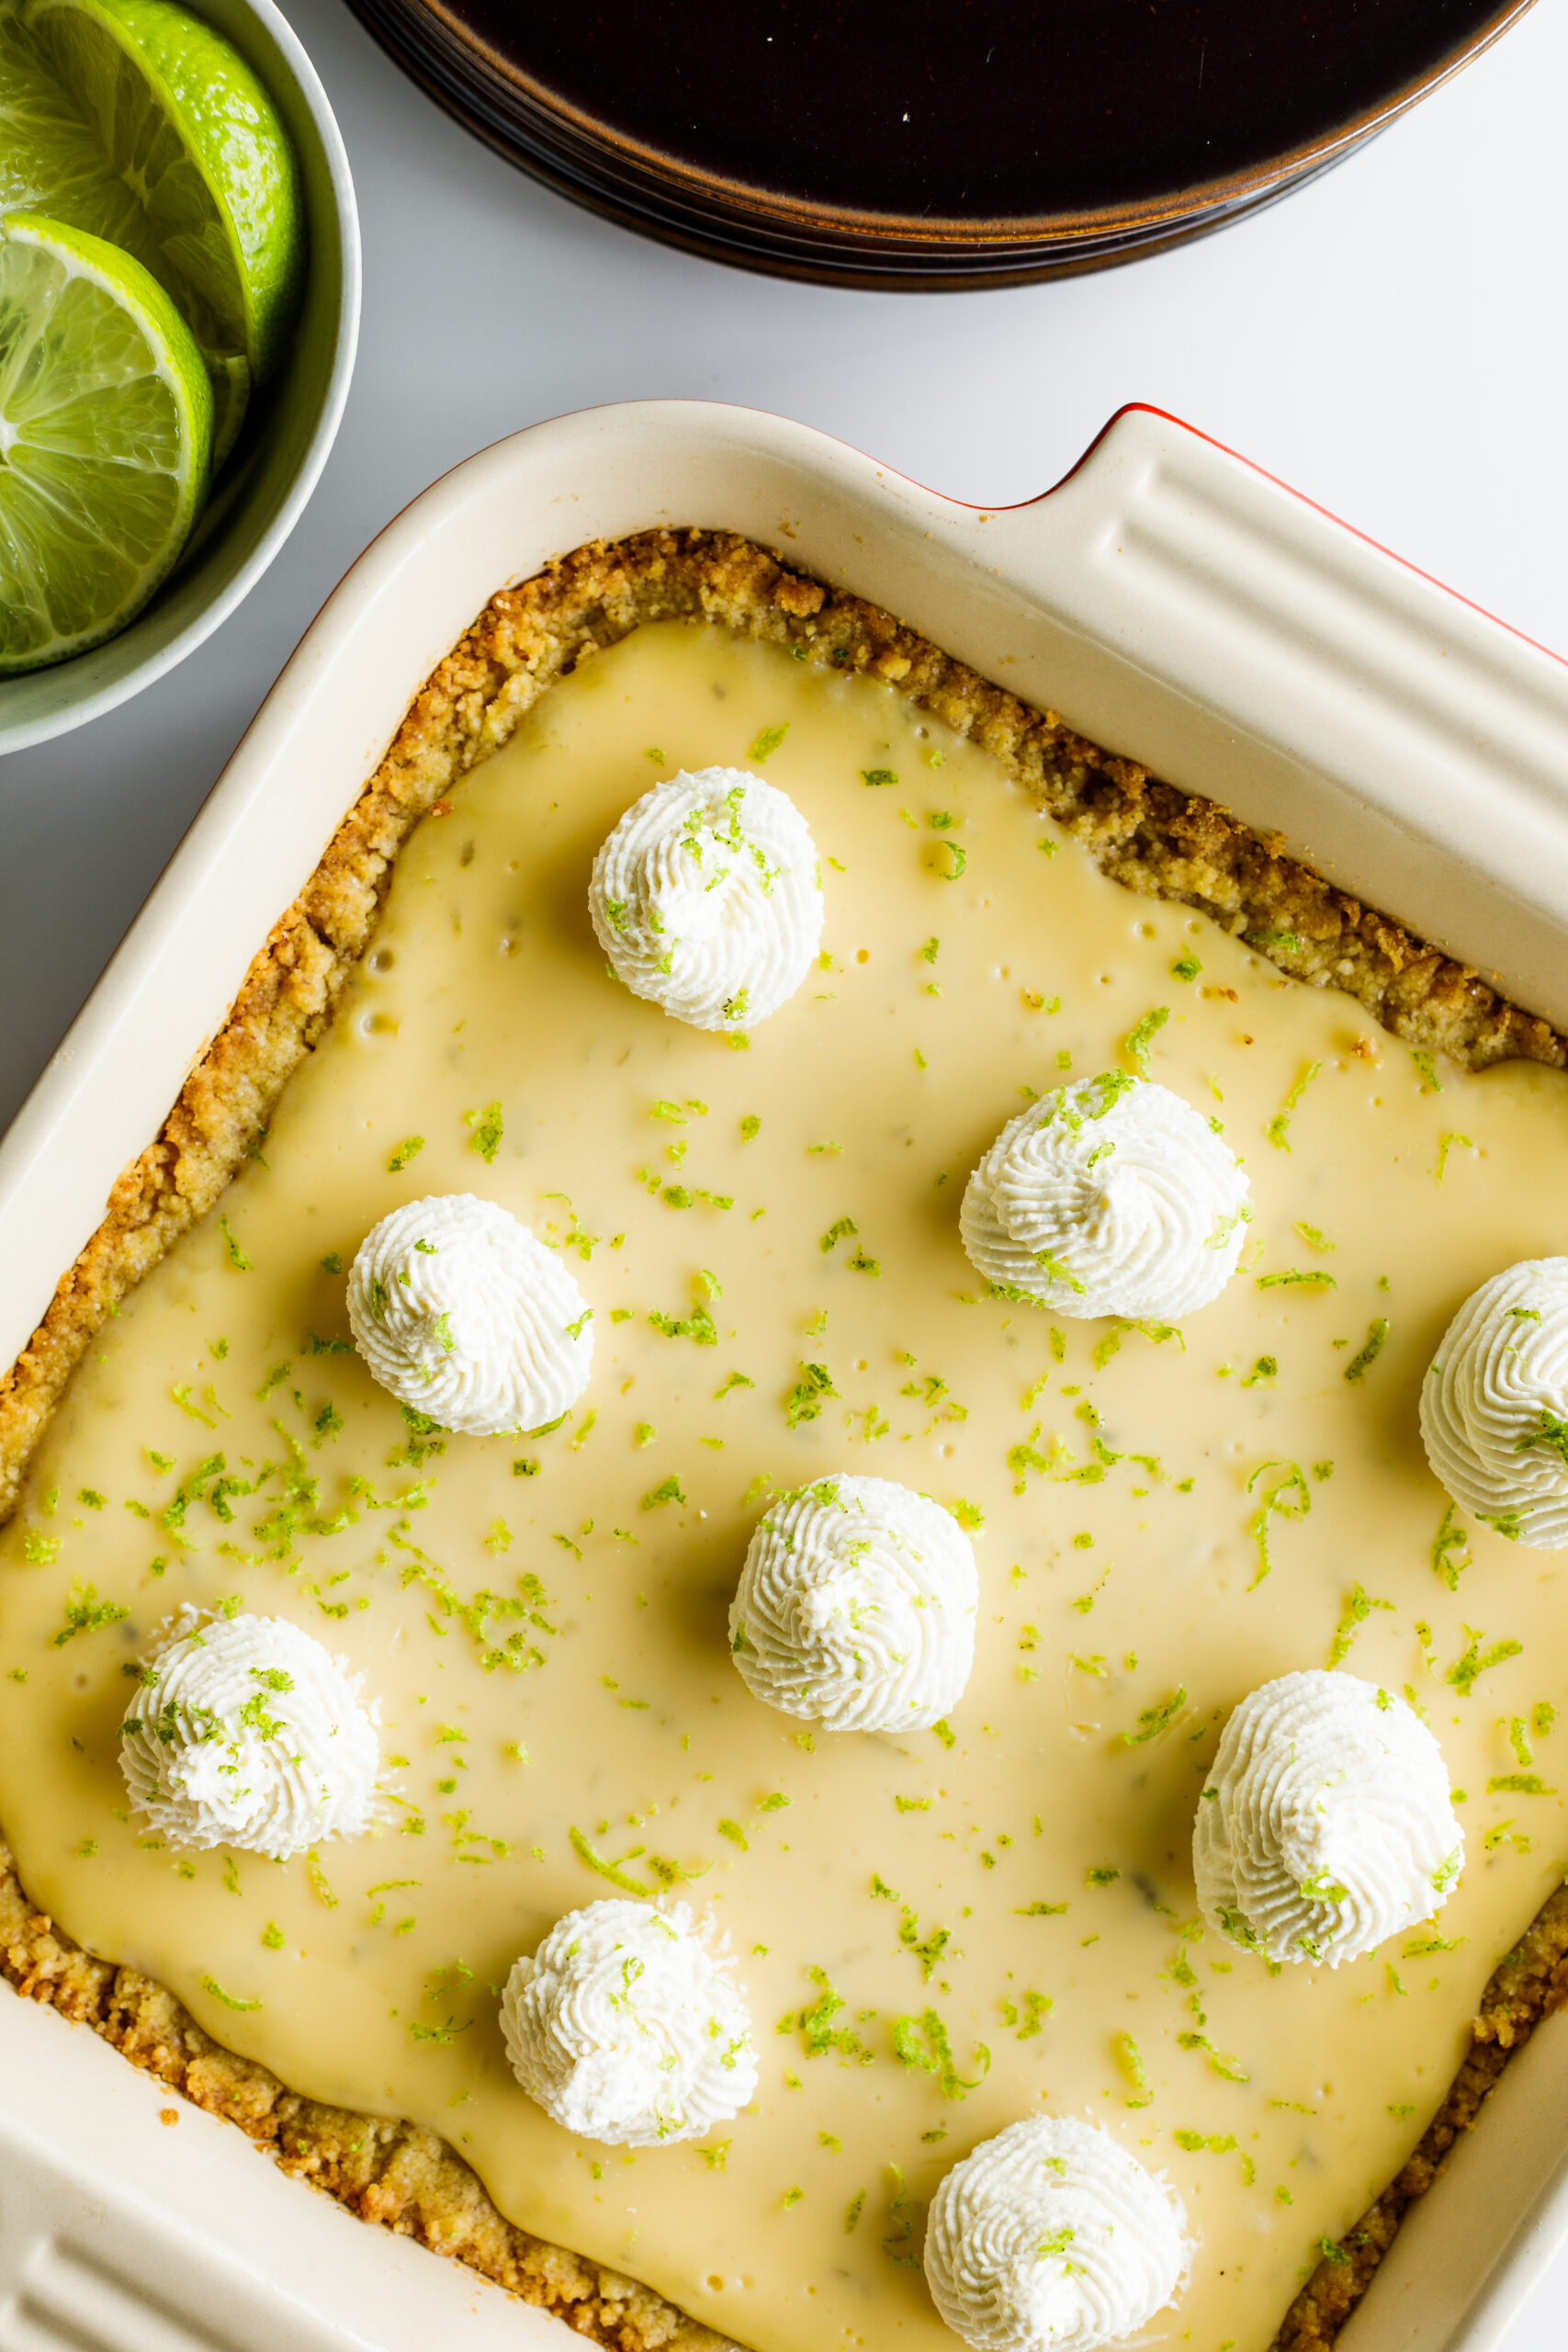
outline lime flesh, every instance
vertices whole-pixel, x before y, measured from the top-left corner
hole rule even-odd
[[[58,221],[12,213],[0,220],[0,673],[36,669],[85,650],[121,629],[145,604],[175,562],[206,492],[212,442],[213,399],[207,368],[188,328],[157,281],[123,250]]]
[[[0,206],[41,211],[126,248],[175,298],[202,347],[214,361],[239,355],[257,383],[272,371],[288,337],[302,283],[305,236],[298,170],[289,142],[265,89],[238,53],[208,26],[166,0],[0,0]]]

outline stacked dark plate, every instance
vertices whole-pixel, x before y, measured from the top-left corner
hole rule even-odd
[[[965,288],[1021,282],[1134,258],[1241,217],[1337,161],[1467,62],[1524,12],[1530,0],[351,0],[378,40],[428,93],[502,154],[558,190],[627,225],[714,259],[818,281],[890,288]]]

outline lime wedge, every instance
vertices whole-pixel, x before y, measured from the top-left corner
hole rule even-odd
[[[211,28],[164,0],[0,0],[0,206],[41,211],[127,248],[173,295],[204,350],[217,359],[239,354],[258,383],[276,367],[292,325],[303,280],[304,225],[297,163],[274,104],[246,62]]]
[[[84,651],[122,628],[143,605],[174,565],[205,494],[210,462],[213,401],[207,367],[188,328],[157,281],[132,257],[102,240],[46,218],[12,213],[0,220],[0,674],[38,668]]]

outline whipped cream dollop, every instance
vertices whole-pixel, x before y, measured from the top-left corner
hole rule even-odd
[[[164,1628],[141,1668],[141,1681],[121,1724],[120,1761],[131,1804],[172,1847],[231,1846],[279,1860],[330,1838],[356,1838],[380,1818],[384,1808],[377,1788],[380,1749],[374,1706],[362,1699],[360,1679],[306,1632],[286,1619],[248,1615],[209,1617],[187,1605]]]
[[[1419,1425],[1431,1469],[1454,1502],[1531,1548],[1568,1546],[1568,1257],[1524,1261],[1495,1275],[1475,1291],[1454,1317],[1424,1378]]]
[[[557,1419],[574,1404],[588,1384],[592,1356],[591,1310],[563,1261],[505,1209],[470,1194],[428,1196],[398,1208],[371,1228],[348,1272],[347,1305],[355,1341],[373,1377],[400,1401],[450,1430],[480,1435],[535,1429]]]
[[[1110,1071],[1046,1094],[1008,1123],[973,1172],[961,1208],[961,1235],[971,1261],[986,1279],[1071,1316],[1170,1319],[1199,1309],[1216,1297],[1236,1268],[1250,1212],[1247,1182],[1235,1157],[1199,1111],[1159,1083]]]
[[[743,1031],[778,1010],[796,991],[818,950],[825,910],[818,860],[808,827],[786,794],[741,769],[709,767],[658,784],[626,812],[595,857],[588,899],[594,931],[619,979],[673,1016],[702,1029]]]
[[[1361,1956],[1440,1909],[1463,1864],[1463,1836],[1450,1802],[1448,1772],[1438,1740],[1402,1699],[1344,1672],[1309,1669],[1287,1674],[1255,1690],[1233,1711],[1197,1809],[1193,1849],[1198,1901],[1206,1919],[1233,1940],[1274,1961],[1309,1961],[1332,1966]]]
[[[558,1920],[533,1955],[514,1962],[502,1996],[502,2018],[506,2050],[519,2085],[566,2131],[611,2144],[641,2147],[694,2139],[736,2113],[752,2098],[758,2073],[747,2007],[731,1974],[728,1948],[706,1919],[695,1924],[689,1907],[606,1897]]]
[[[928,1727],[945,1715],[965,1688],[974,1658],[977,1578],[972,1545],[948,1512],[928,1498],[888,1479],[843,1474],[779,1498],[753,1532],[729,1614],[730,1646],[735,1664],[752,1694],[784,1712],[840,1730],[910,1730]]]
[[[1167,2182],[1122,2147],[1108,2131],[1074,2118],[1041,2116],[1017,2122],[977,2147],[945,2174],[930,2210],[923,2265],[933,2299],[947,2325],[978,2352],[1086,2352],[1123,2342],[1174,2300],[1185,2282],[1190,2253],[1184,2208]]]

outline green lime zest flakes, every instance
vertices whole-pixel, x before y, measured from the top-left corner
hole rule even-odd
[[[1287,1093],[1282,1108],[1269,1123],[1265,1131],[1268,1140],[1277,1148],[1289,1153],[1291,1149],[1288,1134],[1291,1118],[1298,1107],[1308,1086],[1320,1072],[1321,1063],[1314,1061],[1310,1063]]]
[[[209,1974],[204,1974],[199,1980],[203,1989],[211,1996],[232,2011],[243,2013],[259,2011],[265,2006],[260,1998],[243,1998],[230,1994]]]
[[[837,1219],[820,1238],[818,1247],[823,1255],[830,1253],[840,1239],[857,1236],[859,1227],[853,1219],[846,1216]]]
[[[209,1430],[216,1430],[217,1421],[190,1401],[191,1384],[186,1383],[171,1388],[170,1393],[172,1398],[186,1416],[195,1419]]]
[[[262,1932],[260,1940],[267,1950],[276,1951],[285,1948],[287,1939],[284,1932],[277,1923],[269,1921]]]
[[[231,1228],[227,1215],[220,1216],[218,1223],[224,1237],[230,1265],[237,1271],[254,1271],[252,1261]]]
[[[833,2021],[848,2006],[821,1968],[812,1965],[807,1973],[818,1996],[812,2004],[784,2014],[776,2026],[777,2034],[789,2035],[798,2030],[803,2037],[807,2058],[837,2053],[842,2062],[873,2063],[875,2053],[849,2025],[836,2026]],[[856,2021],[865,2023],[874,2013],[868,2013]]]
[[[1156,1007],[1145,1013],[1122,1041],[1122,1048],[1138,1077],[1147,1080],[1151,1073],[1150,1049],[1154,1039],[1170,1018],[1169,1007]],[[1110,1106],[1107,1102],[1094,1116],[1101,1116]]]
[[[946,1720],[942,1718],[930,1727],[933,1736],[937,1737],[945,1748],[950,1750],[956,1745],[956,1736]]]
[[[981,1532],[985,1525],[985,1514],[979,1506],[965,1498],[961,1498],[950,1507],[950,1513],[959,1526],[967,1532],[974,1533]]]
[[[650,1884],[629,1874],[625,1865],[644,1856],[647,1851],[646,1846],[639,1845],[631,1849],[617,1862],[600,1854],[583,1833],[575,1825],[569,1827],[570,1843],[580,1860],[591,1870],[624,1893],[645,1897],[655,1892]]]
[[[858,2191],[846,2207],[843,2221],[844,2234],[852,2234],[859,2224],[866,2201],[867,2192],[863,2188]]]
[[[685,1505],[687,1498],[678,1474],[672,1474],[642,1498],[641,1507],[645,1511],[672,1501]]]
[[[744,1851],[750,1850],[750,1842],[741,1826],[730,1818],[722,1818],[716,1824],[717,1833]]]
[[[1411,1048],[1411,1057],[1421,1080],[1420,1091],[1424,1094],[1443,1091],[1434,1055],[1424,1049]]]
[[[1386,1342],[1391,1328],[1389,1318],[1379,1317],[1371,1321],[1366,1340],[1361,1348],[1344,1368],[1343,1376],[1348,1383],[1356,1384],[1363,1379]],[[1563,1436],[1568,1440],[1568,1424],[1563,1424]]]
[[[934,844],[938,861],[934,870],[939,876],[951,882],[960,879],[966,873],[968,860],[965,849],[956,842],[945,837]],[[931,821],[934,826],[939,821],[934,817]],[[944,854],[946,864],[940,863]]]
[[[1427,1957],[1457,1950],[1469,1939],[1464,1937],[1448,1938],[1435,1931],[1429,1936],[1408,1942],[1402,1948],[1402,1956],[1405,1958]]]
[[[825,1399],[840,1397],[827,1369],[818,1363],[802,1362],[799,1366],[802,1377],[786,1397],[784,1408],[787,1425],[793,1430],[818,1418]]]
[[[789,730],[788,721],[766,727],[760,731],[750,747],[747,754],[748,758],[760,763],[763,763],[783,744]]]
[[[1316,2242],[1316,2249],[1323,2258],[1334,2267],[1349,2267],[1351,2258],[1341,2245],[1324,2234]]]
[[[405,1138],[398,1145],[387,1162],[387,1170],[390,1173],[401,1172],[424,1148],[425,1138],[421,1136],[412,1136]]]
[[[1278,1359],[1271,1355],[1262,1355],[1256,1360],[1250,1373],[1244,1376],[1240,1385],[1244,1389],[1277,1379],[1279,1372]]]
[[[714,1392],[713,1400],[717,1402],[738,1388],[753,1388],[756,1384],[748,1376],[737,1370],[732,1370],[720,1386]]]
[[[444,2024],[437,2026],[416,2021],[410,2021],[409,2033],[416,2042],[442,2047],[450,2046],[461,2032],[468,2030],[473,2022],[471,2018],[459,2025],[449,2016]]]
[[[1374,1609],[1392,1611],[1394,1606],[1391,1601],[1369,1596],[1359,1580],[1354,1583],[1352,1594],[1336,1630],[1327,1661],[1328,1669],[1337,1667],[1348,1654],[1357,1633]]]
[[[52,1646],[62,1647],[79,1634],[88,1633],[126,1619],[130,1614],[127,1606],[110,1601],[99,1601],[94,1584],[73,1583],[65,1611],[65,1625],[52,1638]]]
[[[1255,1589],[1273,1569],[1269,1529],[1271,1519],[1302,1520],[1311,1510],[1311,1497],[1305,1476],[1297,1463],[1270,1459],[1255,1469],[1247,1481],[1247,1492],[1250,1496],[1258,1481],[1273,1469],[1282,1474],[1262,1498],[1259,1509],[1247,1525],[1258,1553],[1258,1566],[1247,1590]]]
[[[1320,1229],[1307,1223],[1298,1221],[1292,1228],[1310,1247],[1325,1254],[1337,1251],[1337,1244],[1326,1238]]]
[[[1512,1793],[1527,1795],[1555,1795],[1557,1791],[1544,1783],[1539,1775],[1531,1773],[1518,1773],[1490,1777],[1486,1785],[1488,1793]]]
[[[499,1151],[504,1129],[502,1102],[495,1100],[481,1110],[471,1110],[463,1114],[463,1123],[470,1131],[470,1146],[488,1165],[492,1164]]]
[[[1313,1287],[1324,1289],[1337,1289],[1337,1279],[1325,1271],[1317,1270],[1302,1271],[1292,1269],[1256,1276],[1257,1286],[1261,1290],[1281,1287]]]
[[[935,965],[940,952],[940,938],[936,935],[932,935],[928,938],[919,951],[921,957],[930,965]]]
[[[784,2210],[790,2210],[804,2199],[806,2193],[802,2188],[795,2186],[784,2192],[781,2202]]]
[[[307,1874],[309,1883],[318,1900],[329,1908],[336,1908],[339,1899],[327,1880],[317,1849],[311,1849],[307,1854]]]
[[[79,1492],[77,1500],[85,1507],[96,1510],[105,1509],[107,1498],[96,1490],[89,1487],[83,1487]]]
[[[1216,2051],[1205,2036],[1196,2031],[1187,2031],[1177,2036],[1178,2044],[1182,2050],[1200,2050],[1207,2056],[1213,2070],[1225,2080],[1240,2084],[1249,2083],[1251,2077],[1235,2059],[1227,2057]]]
[[[775,1792],[768,1794],[758,1801],[758,1810],[766,1813],[775,1812],[791,1807],[794,1800],[783,1792]]]
[[[1086,1872],[1085,1885],[1091,1888],[1104,1888],[1117,1883],[1122,1875],[1119,1867],[1108,1865],[1091,1866]]]
[[[1443,1182],[1450,1151],[1457,1146],[1472,1151],[1478,1149],[1471,1137],[1457,1131],[1447,1131],[1440,1136],[1438,1159],[1435,1170],[1436,1182]]]
[[[1568,1468],[1568,1419],[1554,1415],[1543,1406],[1538,1425],[1517,1441],[1513,1450],[1517,1453],[1529,1452],[1539,1446],[1556,1453],[1564,1465]]]
[[[724,2171],[727,2166],[728,2154],[732,2143],[727,2139],[709,2147],[698,2148],[695,2152],[703,2160],[709,2171]]]
[[[1118,1321],[1097,1342],[1091,1353],[1091,1360],[1096,1369],[1102,1369],[1119,1351],[1128,1333],[1136,1332],[1156,1345],[1174,1338],[1180,1352],[1185,1352],[1185,1342],[1179,1328],[1172,1324],[1147,1319],[1122,1319]]]
[[[1070,1906],[1066,1903],[1057,1904],[1043,1901],[1036,1901],[1025,1905],[1015,1908],[1013,1916],[1029,1917],[1055,1916],[1066,1913]]]
[[[686,1124],[686,1111],[677,1102],[665,1099],[657,1099],[649,1105],[649,1115],[654,1118],[674,1124],[681,1125]]]
[[[952,1943],[952,1931],[940,1926],[933,1928],[924,1939],[920,1938],[918,1916],[911,1907],[904,1905],[897,1936],[901,1946],[919,1963],[923,1983],[929,1984],[938,1966],[942,1963]],[[960,1954],[954,1947],[951,1957],[959,1958]]]
[[[761,1122],[758,1114],[747,1114],[739,1121],[739,1128],[742,1143],[748,1143],[754,1140],[761,1129]]]
[[[900,1815],[929,1811],[933,1801],[928,1797],[908,1797],[895,1794],[896,1808]]]
[[[897,786],[898,778],[896,771],[884,767],[874,767],[860,770],[862,784],[874,789]]]
[[[57,1560],[62,1546],[62,1538],[47,1534],[29,1529],[23,1535],[23,1556],[28,1565],[51,1566]]]
[[[1187,949],[1170,967],[1171,975],[1186,982],[1195,982],[1203,969],[1202,964],[1190,949]]]
[[[1003,1998],[998,2006],[1003,2021],[1021,2041],[1037,2037],[1043,2030],[1045,2021],[1055,2008],[1054,1998],[1031,1990],[1023,1993],[1021,2008],[1010,1999]]]
[[[1186,1686],[1180,1686],[1168,1698],[1141,1711],[1136,1729],[1121,1734],[1122,1745],[1127,1747],[1136,1747],[1156,1739],[1170,1727],[1187,1702]]]
[[[1284,953],[1298,954],[1304,952],[1305,943],[1300,934],[1288,929],[1264,926],[1247,931],[1245,935],[1248,944],[1267,950],[1278,950]]]
[[[1130,2033],[1123,2031],[1113,2036],[1112,2044],[1119,2067],[1134,2090],[1144,2096],[1125,2101],[1128,2108],[1138,2108],[1149,2104],[1153,2095],[1149,2086],[1146,2066],[1137,2041]]]
[[[332,1275],[340,1275],[344,1270],[344,1261],[340,1252],[333,1250],[325,1254],[319,1261],[321,1270]]]
[[[978,2086],[989,2071],[992,2054],[986,2044],[976,2042],[977,2073],[971,2080],[959,2076],[946,2026],[933,2008],[928,2007],[917,2016],[899,2017],[893,2024],[894,2052],[905,2066],[936,2076],[944,2098],[958,2100]]]
[[[1516,1640],[1503,1640],[1483,1655],[1481,1645],[1484,1639],[1483,1634],[1466,1625],[1463,1629],[1469,1638],[1466,1649],[1447,1671],[1444,1680],[1463,1697],[1469,1697],[1481,1675],[1522,1653],[1522,1645]]]
[[[1432,1873],[1430,1883],[1435,1892],[1440,1895],[1446,1895],[1457,1882],[1461,1872],[1462,1849],[1457,1846]]]

